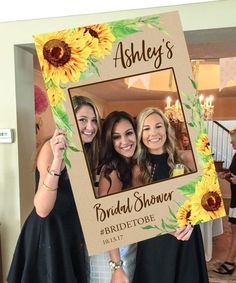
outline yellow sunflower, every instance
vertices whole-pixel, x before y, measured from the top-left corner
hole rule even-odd
[[[209,161],[204,164],[204,175],[214,176],[216,175],[215,171],[215,167],[213,159],[210,159]]]
[[[54,106],[58,104],[59,102],[60,104],[61,99],[65,99],[64,92],[61,88],[54,86],[53,86],[47,89],[49,90],[47,90],[49,101],[51,106]]]
[[[212,153],[210,145],[208,140],[208,136],[205,134],[201,134],[200,138],[198,140],[196,146],[197,144],[197,150],[201,153],[207,156],[211,155]]]
[[[84,71],[86,67],[87,63],[87,59],[91,52],[91,48],[87,44],[88,37],[82,33],[77,33],[72,30],[67,30],[63,31],[55,32],[35,36],[35,43],[38,56],[44,77],[45,81],[47,82],[51,79],[58,86],[60,82],[65,83],[69,81],[78,81],[80,77],[80,72]]]
[[[214,175],[213,177],[209,176],[204,176],[201,181],[200,181],[196,184],[195,193],[191,199],[192,211],[192,216],[196,221],[196,219],[204,221],[208,221],[209,220],[214,219],[225,216],[225,212],[223,202],[219,188],[219,185],[216,177]],[[193,220],[193,224],[195,224],[194,222]]]
[[[109,55],[111,53],[112,45],[112,44],[115,40],[115,38],[107,24],[96,24],[98,25],[93,25],[81,28],[79,28],[79,31],[82,31],[85,35],[89,35],[90,37],[87,42],[88,46],[92,49],[92,51],[91,55],[98,58],[102,57],[102,59],[105,55]]]
[[[176,216],[177,221],[180,227],[181,227],[190,223],[191,222],[192,224],[191,215],[191,203],[188,199],[178,210]]]

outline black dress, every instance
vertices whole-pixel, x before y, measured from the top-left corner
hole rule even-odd
[[[149,239],[138,243],[136,262],[136,266],[133,283],[209,283],[206,266],[203,246],[201,234],[199,226],[195,226],[189,241],[183,241],[177,240],[174,236],[167,234]],[[170,169],[167,163],[168,156],[166,153],[161,155],[154,155],[150,154],[150,158],[152,165],[156,168],[153,177],[153,181],[169,178]]]
[[[236,224],[236,184],[234,184],[231,182],[230,181],[231,191],[231,200],[229,212],[229,222],[233,224]],[[232,162],[229,168],[230,172],[236,175],[236,153],[233,157]]]
[[[86,276],[84,245],[83,235],[70,184],[65,168],[60,177],[58,187],[57,197],[55,205],[50,214],[45,219],[38,216],[34,208],[25,222],[18,240],[13,259],[7,279],[9,283],[87,283]],[[36,171],[36,186],[38,183],[39,177],[39,173]]]

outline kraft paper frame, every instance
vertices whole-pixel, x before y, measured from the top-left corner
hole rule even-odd
[[[190,63],[179,17],[177,11],[158,15],[153,15],[84,27],[76,27],[71,29],[34,36],[35,44],[45,83],[52,111],[57,127],[66,129],[69,146],[65,153],[65,160],[88,251],[90,255],[163,234],[168,233],[189,222],[196,224],[225,216],[225,212],[206,131],[205,125],[201,115],[201,108],[195,83],[192,77]],[[173,178],[160,182],[129,190],[102,198],[96,198],[88,167],[71,102],[70,91],[75,88],[83,86],[161,70],[172,69],[175,76],[175,80],[192,146],[196,167],[196,172]],[[131,51],[140,53],[140,60],[132,59]]]

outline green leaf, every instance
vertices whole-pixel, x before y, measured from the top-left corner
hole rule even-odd
[[[177,222],[174,226],[174,224],[169,224],[165,223],[166,228],[173,230],[175,230],[177,226]]]
[[[146,24],[149,24],[155,22],[159,22],[160,18],[160,16],[146,16],[148,17],[143,17],[138,19],[138,22],[142,22]]]
[[[176,220],[176,217],[174,213],[170,207],[168,205],[169,212],[172,217],[172,218]]]
[[[190,122],[188,122],[188,125],[191,127],[195,127],[194,123]]]
[[[200,176],[196,178],[196,179],[184,186],[180,187],[177,188],[180,193],[184,195],[189,197],[195,193],[195,189],[196,185],[201,179],[202,177]]]
[[[69,159],[68,158],[67,153],[67,149],[64,153],[64,160],[67,166],[68,165],[70,169],[71,167],[71,163]]]
[[[141,31],[140,29],[130,26],[126,26],[121,25],[114,27],[112,30],[113,33],[117,40],[123,39],[125,37],[131,34],[136,33]]]
[[[191,81],[192,85],[195,90],[197,90],[197,85],[195,81],[189,77],[189,78]]]
[[[93,61],[90,61],[90,63],[93,68],[93,69],[98,76],[100,77],[100,75],[99,71],[97,67]]]
[[[189,105],[185,103],[182,104],[188,109],[192,109],[193,108]]]
[[[163,219],[161,221],[161,226],[165,231],[165,223]]]
[[[46,89],[47,89],[51,88],[54,84],[52,80],[51,79],[45,83],[46,85]]]
[[[177,220],[172,218],[168,218],[168,220],[172,223],[177,223]]]
[[[55,121],[59,128],[65,129],[67,131],[71,131],[72,133],[72,129],[69,123],[69,119],[64,107],[63,106],[62,104],[59,104],[54,107],[52,107],[52,109],[53,115],[55,119]]]
[[[139,27],[139,26],[146,25],[150,25],[158,29],[162,32],[168,34],[160,25],[160,16],[152,16],[148,17],[140,17],[136,19],[127,20],[123,20],[109,23],[109,26],[113,35],[116,37],[116,40],[119,40],[131,34],[142,31]]]
[[[146,230],[155,229],[156,229],[156,227],[151,225],[148,225],[144,227],[141,227]]]
[[[69,146],[70,149],[75,152],[81,152],[83,151],[73,146]]]
[[[167,35],[169,35],[169,34],[164,28],[160,27],[158,27],[158,30]]]
[[[83,72],[81,72],[80,76],[80,80],[82,80],[92,75],[93,75],[93,71],[91,70],[87,70]]]

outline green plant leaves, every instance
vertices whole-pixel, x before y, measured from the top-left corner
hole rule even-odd
[[[147,25],[145,26],[150,26],[156,28],[160,31],[166,34],[168,34],[160,24],[160,16],[151,16],[149,17],[141,17],[136,19],[116,21],[117,22],[110,22],[109,24],[111,31],[116,38],[116,40],[120,40],[131,34],[132,34],[143,31],[139,28],[141,27]]]
[[[166,233],[173,232],[178,226],[177,220],[175,215],[173,211],[169,206],[168,208],[169,212],[169,216],[168,221],[164,220],[162,217],[161,222],[161,223],[160,227],[156,225],[149,225],[142,227],[143,229],[148,230],[155,229],[160,231],[161,232],[157,235],[161,235]]]
[[[195,192],[195,187],[198,182],[201,181],[202,176],[200,176],[196,178],[191,182],[184,186],[180,187],[177,188],[178,191],[182,194],[188,197],[191,197]]]

